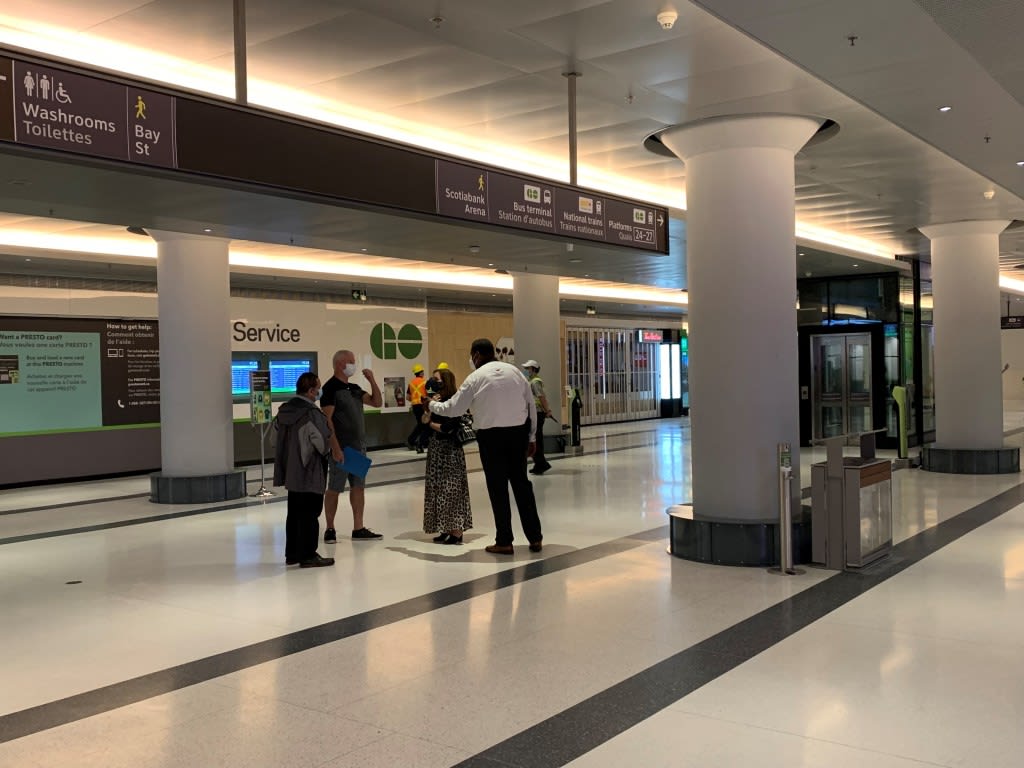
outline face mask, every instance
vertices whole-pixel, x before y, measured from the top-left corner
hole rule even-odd
[[[472,357],[470,357],[469,360],[469,366],[470,370],[475,370],[476,366],[474,362]]]
[[[354,376],[357,369],[355,363],[350,363],[345,365],[344,372],[345,376],[350,377]]]
[[[323,398],[323,389],[319,388],[314,399],[319,400]]]

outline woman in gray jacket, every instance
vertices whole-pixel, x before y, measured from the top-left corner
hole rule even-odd
[[[285,556],[287,565],[297,564],[302,568],[334,565],[334,559],[321,557],[316,550],[319,537],[318,518],[323,505],[329,447],[330,430],[326,417],[316,405],[320,392],[321,383],[316,373],[306,372],[299,377],[296,384],[296,396],[280,406],[275,420],[276,438],[274,485],[285,486],[288,492],[287,505]]]

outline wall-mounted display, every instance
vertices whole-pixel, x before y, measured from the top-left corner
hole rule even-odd
[[[159,419],[160,376],[157,322],[152,320],[31,317],[0,316],[0,435],[79,431],[157,423]]]

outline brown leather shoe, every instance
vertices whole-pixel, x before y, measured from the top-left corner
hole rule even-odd
[[[542,541],[532,542],[529,545],[529,550],[532,552],[541,552],[543,544]]]
[[[499,545],[496,544],[492,545],[485,546],[485,551],[493,554],[514,555],[514,549],[512,545]]]

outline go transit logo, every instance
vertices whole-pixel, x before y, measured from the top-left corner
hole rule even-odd
[[[422,348],[422,336],[418,327],[412,324],[404,324],[397,333],[392,326],[386,323],[379,323],[373,327],[370,333],[370,345],[373,353],[378,359],[391,360],[397,359],[399,352],[405,359],[413,359],[420,355]]]

